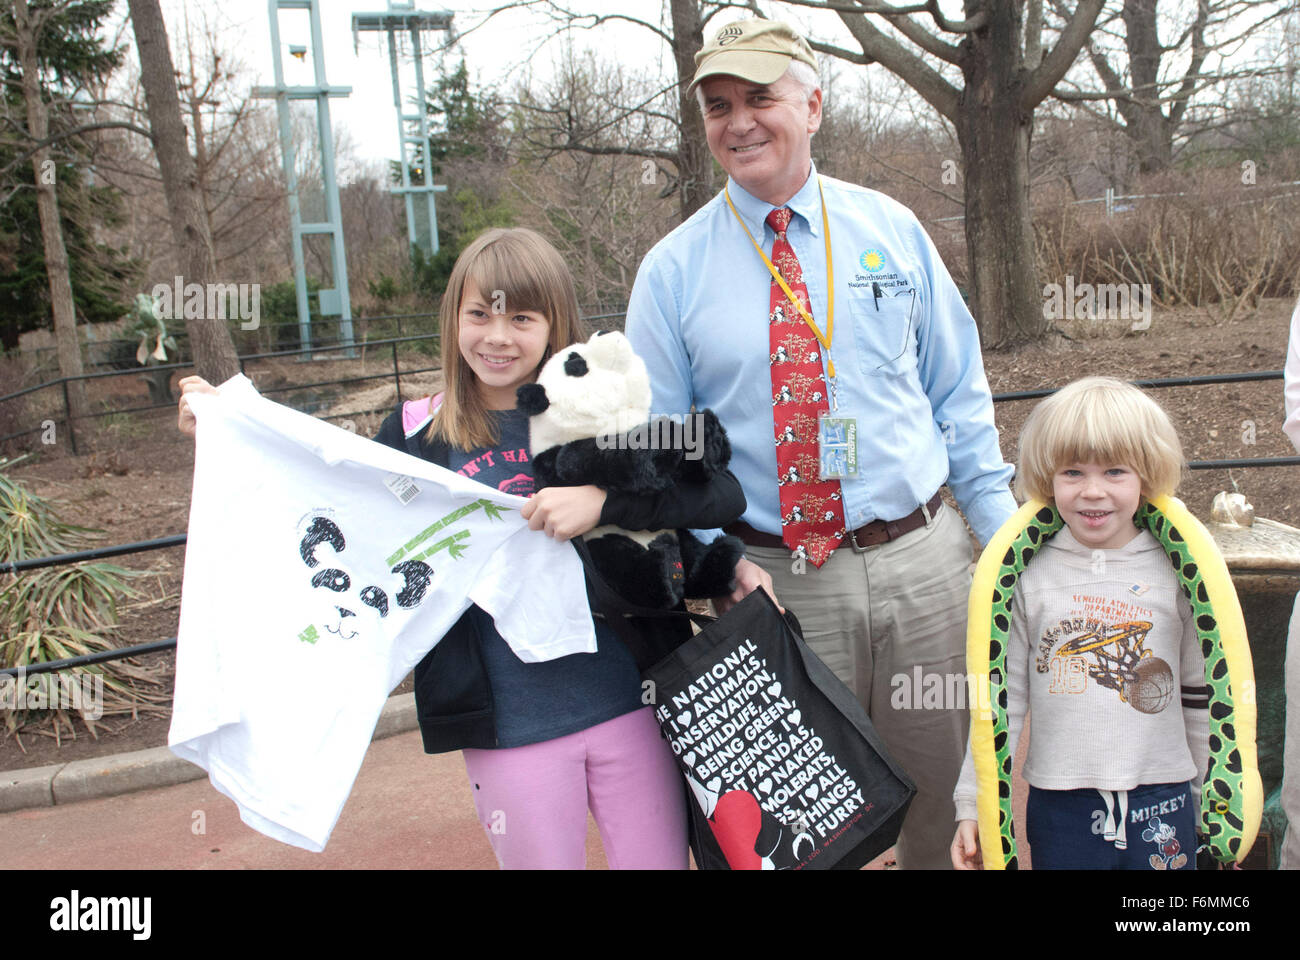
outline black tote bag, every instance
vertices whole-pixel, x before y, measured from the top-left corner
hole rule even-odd
[[[859,869],[894,844],[916,786],[892,760],[855,696],[810,649],[764,591],[758,590],[642,674],[652,682],[656,717],[689,786],[693,853],[700,869]]]
[[[806,645],[793,612],[783,615],[763,589],[756,590],[720,618],[632,606],[602,579],[581,539],[573,542],[583,561],[593,610],[613,627],[631,650],[649,687],[656,718],[686,780],[692,851],[699,869],[858,869],[894,845],[916,786],[889,756],[856,697]],[[629,618],[691,618],[704,628],[662,657],[663,647],[630,624]]]

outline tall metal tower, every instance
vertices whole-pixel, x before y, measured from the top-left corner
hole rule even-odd
[[[423,249],[430,256],[439,251],[434,193],[446,191],[446,186],[433,186],[428,119],[424,101],[425,91],[421,31],[445,30],[452,34],[453,13],[449,11],[416,11],[413,0],[388,0],[388,9],[383,12],[352,14],[352,27],[355,49],[360,31],[387,31],[394,102],[398,115],[401,186],[392,190],[404,196],[409,245]],[[399,34],[409,31],[414,63],[415,103],[416,114],[404,114],[398,56]],[[412,181],[412,160],[417,154],[424,159],[418,185]]]
[[[267,0],[274,66],[274,86],[253,88],[253,96],[276,99],[283,160],[287,182],[292,234],[292,251],[301,342],[304,349],[311,348],[310,315],[303,250],[305,236],[322,235],[328,238],[334,287],[318,291],[320,316],[339,316],[340,341],[349,347],[354,342],[344,240],[335,164],[335,155],[330,116],[329,97],[350,95],[351,87],[331,87],[326,79],[320,12],[317,0]],[[316,104],[317,142],[321,160],[324,201],[324,220],[306,223],[302,221],[289,100],[314,100]],[[301,61],[310,55],[314,70],[314,84],[286,86],[284,76],[279,13],[285,10],[307,10],[310,20],[310,48],[300,44],[288,45],[289,52]]]

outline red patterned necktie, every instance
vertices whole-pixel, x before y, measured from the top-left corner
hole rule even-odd
[[[797,558],[806,558],[819,568],[841,542],[846,533],[840,481],[819,479],[818,420],[828,409],[822,359],[818,343],[796,306],[790,303],[780,285],[772,279],[770,301],[770,355],[774,421],[783,540]],[[807,290],[797,258],[785,235],[793,213],[787,206],[773,210],[765,221],[776,233],[770,258],[794,294],[811,314]]]

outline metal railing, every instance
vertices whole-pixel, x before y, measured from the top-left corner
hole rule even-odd
[[[185,362],[88,373],[72,377],[61,377],[0,396],[0,404],[46,389],[61,389],[63,396],[63,418],[54,422],[63,424],[67,431],[72,452],[77,455],[78,449],[73,420],[84,420],[169,409],[175,406],[176,401],[100,411],[72,418],[68,383],[129,376],[145,376],[166,372],[169,378],[172,371],[194,369],[193,362]],[[348,344],[341,343],[289,350],[239,355],[241,373],[245,371],[245,362],[308,355],[313,357],[330,352],[367,350],[390,345],[392,353],[392,376],[400,398],[402,375],[412,376],[435,371],[441,367],[427,367],[400,371],[397,353],[397,345],[440,340],[440,334],[400,336],[402,319],[431,318],[430,314],[407,314],[357,319],[364,320],[397,320],[399,337]],[[387,378],[391,374],[385,373],[282,386],[262,390],[263,394],[285,393],[291,391],[343,385]],[[583,322],[599,328],[604,326],[596,322],[626,317],[625,311],[582,316]],[[39,433],[45,429],[44,425],[0,436],[0,444]],[[376,412],[369,410],[328,415],[322,419],[344,419]],[[297,322],[277,325],[298,327]]]
[[[178,534],[151,540],[117,545],[42,558],[0,563],[0,574],[17,574],[36,569],[184,545],[188,535]],[[168,650],[176,646],[177,638],[173,638],[60,660],[0,669],[0,675],[15,675],[21,670],[28,675]],[[1283,379],[1283,371],[1263,371],[1237,374],[1222,374],[1130,381],[1136,386],[1148,388],[1167,388]],[[1254,468],[1290,466],[1300,466],[1300,456],[1245,458],[1187,462],[1191,470]],[[993,394],[993,403],[1038,399],[1056,392],[1057,387]]]
[[[440,340],[438,333],[371,341],[363,344],[339,345],[243,355],[238,357],[241,373],[246,370],[246,362],[307,355],[314,356],[331,352],[374,348],[387,346],[391,348],[392,372],[268,388],[263,393],[279,393],[374,380],[392,377],[400,397],[402,372],[408,376],[435,371],[442,368],[436,366],[403,371],[399,367],[397,345]],[[63,423],[67,431],[72,452],[78,453],[73,421],[175,408],[176,400],[171,400],[165,403],[99,411],[73,418],[67,384],[72,382],[97,380],[125,376],[137,376],[166,371],[193,370],[193,363],[176,363],[129,370],[118,370],[64,377],[0,396],[0,404],[43,390],[61,387],[64,401]],[[42,432],[44,425],[0,437],[0,443]],[[334,414],[325,419],[341,419],[358,414]]]

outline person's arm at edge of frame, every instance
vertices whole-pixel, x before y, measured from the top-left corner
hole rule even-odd
[[[1300,451],[1300,300],[1298,300],[1291,319],[1284,373],[1284,400],[1286,416],[1283,429],[1299,453]]]

